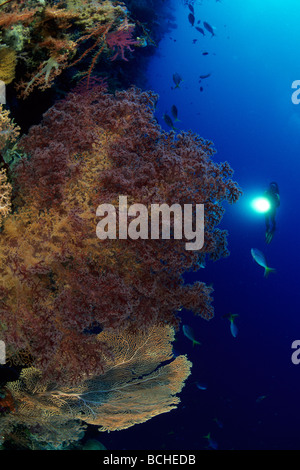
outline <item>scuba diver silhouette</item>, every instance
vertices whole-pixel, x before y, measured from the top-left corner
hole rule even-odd
[[[275,219],[276,215],[276,211],[280,204],[280,200],[278,184],[275,182],[271,182],[268,188],[265,192],[264,197],[269,201],[270,205],[270,209],[266,212],[265,216],[266,232],[266,243],[268,244],[272,241],[276,228],[276,221]]]

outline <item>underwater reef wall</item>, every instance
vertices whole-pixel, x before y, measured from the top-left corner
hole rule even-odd
[[[146,61],[165,32],[175,27],[169,2],[129,0],[125,2],[82,0],[16,2],[9,0],[0,2],[0,80],[6,87],[8,103],[0,108],[0,340],[5,342],[7,363],[0,370],[0,438],[7,449],[65,449],[78,444],[90,424],[102,431],[122,430],[177,407],[179,397],[192,365],[186,356],[173,357],[172,344],[180,323],[180,310],[185,309],[206,320],[213,318],[212,288],[200,281],[188,285],[184,280],[184,273],[197,272],[207,259],[215,261],[228,255],[226,231],[218,228],[224,212],[223,202],[235,203],[241,193],[228,162],[215,163],[213,143],[191,132],[164,132],[154,117],[158,95],[130,85],[143,82]],[[136,203],[148,208],[153,204],[205,206],[205,236],[203,249],[196,251],[186,249],[186,239],[174,237],[174,220],[170,221],[170,239],[142,238],[98,239],[96,230],[98,205],[108,204],[114,206],[119,216],[118,199],[125,195],[129,206]]]
[[[180,321],[178,313],[183,307],[208,321],[213,315],[211,289],[202,282],[184,284],[183,273],[197,270],[206,257],[216,260],[227,255],[226,231],[217,228],[224,211],[223,200],[234,204],[241,192],[232,178],[232,171],[228,163],[213,163],[214,149],[212,143],[190,132],[164,132],[153,117],[158,95],[134,88],[110,94],[102,83],[90,88],[80,87],[46,112],[41,123],[20,139],[18,149],[23,156],[8,169],[12,186],[12,211],[4,217],[0,240],[0,314],[3,338],[7,346],[8,363],[22,367],[20,379],[28,384],[10,383],[4,394],[12,397],[13,406],[5,408],[6,427],[18,435],[20,422],[33,431],[47,411],[47,407],[38,406],[43,394],[55,393],[52,398],[72,397],[73,390],[81,404],[85,402],[81,395],[89,383],[99,384],[113,362],[117,360],[115,335],[130,337],[130,343],[155,335],[153,354],[158,354],[156,346],[158,341],[168,344]],[[119,195],[127,195],[129,204],[137,202],[148,206],[154,203],[205,204],[205,243],[202,251],[186,251],[184,239],[148,240],[99,240],[96,235],[98,204],[109,203],[116,205]],[[127,403],[117,397],[119,413],[110,422],[102,409],[93,411],[94,418],[79,413],[64,414],[62,421],[79,430],[72,434],[76,441],[85,422],[95,423],[104,429],[122,429],[170,409],[177,400],[165,390],[167,382],[163,381],[158,396],[165,397],[157,409],[130,420],[125,417]],[[165,371],[171,383],[175,369],[174,395],[180,390],[191,366],[184,355],[170,363]],[[53,440],[44,439],[56,446],[70,440],[63,436],[60,412],[56,410],[58,433]],[[28,417],[24,410],[32,398],[32,379],[25,379],[33,373],[37,407]],[[106,394],[106,408],[116,398],[115,394]],[[153,364],[156,368],[162,359],[156,359]]]

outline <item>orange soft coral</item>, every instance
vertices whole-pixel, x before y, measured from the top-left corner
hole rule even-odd
[[[0,171],[0,224],[4,218],[11,212],[11,198],[12,188],[10,184],[7,180],[6,172],[3,168]]]
[[[80,65],[79,76],[88,76],[88,85],[92,73],[100,56],[106,54],[114,53],[113,59],[120,55],[125,61],[124,49],[131,50],[131,46],[137,44],[135,40],[131,35],[135,25],[127,23],[127,8],[121,3],[115,4],[107,0],[102,2],[84,2],[78,5],[66,5],[62,3],[55,5],[49,1],[34,7],[30,4],[4,3],[1,8],[0,27],[0,44],[3,49],[0,55],[5,55],[6,63],[2,59],[2,71],[0,58],[0,78],[8,84],[15,79],[15,84],[19,97],[27,98],[34,89],[44,90],[52,86],[56,77],[62,73],[67,67],[74,65]],[[15,68],[17,57],[22,63],[22,75],[15,78]],[[84,60],[90,53],[91,57],[88,66]]]
[[[20,128],[10,119],[10,115],[9,111],[4,109],[2,105],[0,105],[0,154],[7,147],[15,143],[20,133]]]

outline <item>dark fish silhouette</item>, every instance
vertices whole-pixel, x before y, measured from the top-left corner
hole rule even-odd
[[[203,92],[203,87],[201,85],[200,90],[200,92]]]
[[[202,55],[205,56],[209,54],[208,52],[203,52]]]
[[[169,115],[165,114],[164,113],[163,118],[164,120],[167,125],[174,130],[175,130],[175,128],[172,120]]]
[[[211,36],[215,36],[214,30],[213,30],[212,26],[207,23],[208,22],[203,22],[204,27],[213,35]]]
[[[188,16],[188,19],[191,25],[194,26],[195,18],[193,14],[191,12]]]
[[[175,120],[175,122],[178,121],[178,111],[176,106],[174,105],[172,105],[171,110],[172,115]]]
[[[196,344],[201,345],[201,343],[195,339],[194,333],[192,328],[188,325],[183,325],[182,329],[185,336],[192,341],[193,347]]]
[[[179,86],[182,80],[181,76],[177,73],[174,73],[173,76],[173,80],[175,84],[175,88],[179,88]]]
[[[195,30],[196,29],[198,31],[204,36],[205,34],[204,30],[200,27],[196,26]]]
[[[202,79],[205,79],[211,76],[210,72],[209,74],[203,75],[202,75],[198,78]]]
[[[192,5],[188,5],[189,10],[194,14],[194,7]]]

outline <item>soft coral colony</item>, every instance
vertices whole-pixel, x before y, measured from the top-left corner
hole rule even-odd
[[[44,115],[42,121],[17,141],[19,130],[5,110],[1,110],[0,133],[0,151],[3,158],[0,180],[1,203],[6,207],[1,215],[2,225],[0,236],[0,314],[1,336],[7,346],[7,363],[21,367],[19,378],[6,384],[0,394],[0,434],[7,440],[27,448],[64,448],[80,440],[87,424],[97,425],[101,431],[124,429],[175,408],[179,400],[177,396],[190,372],[191,365],[186,356],[172,357],[172,343],[179,321],[178,312],[184,308],[207,320],[213,317],[212,289],[201,282],[185,284],[182,275],[187,271],[197,271],[205,257],[216,260],[228,254],[225,231],[217,228],[224,212],[222,201],[236,202],[241,192],[232,178],[232,171],[227,162],[218,164],[213,161],[214,149],[211,143],[190,132],[164,133],[154,118],[157,95],[134,88],[110,94],[102,83],[85,87],[79,87],[51,107]],[[185,240],[99,240],[96,235],[96,209],[100,203],[117,204],[119,195],[127,195],[129,204],[138,202],[147,206],[153,203],[205,203],[205,246],[200,252],[185,251]],[[94,37],[91,46],[96,57],[103,44]],[[8,166],[8,156],[17,154],[23,158],[12,158]],[[67,2],[73,5],[75,12],[79,2]],[[116,49],[111,54],[115,59]]]
[[[133,52],[133,47],[141,44],[134,36],[135,24],[129,20],[127,7],[121,2],[82,0],[69,0],[58,2],[51,1],[31,0],[24,2],[11,1],[0,3],[0,80],[7,84],[14,83],[19,97],[26,98],[35,88],[44,90],[52,86],[57,76],[70,67],[84,62],[84,69],[80,74],[89,78],[100,56],[104,56],[109,60],[115,60],[119,55],[122,60],[127,60],[126,54]]]

